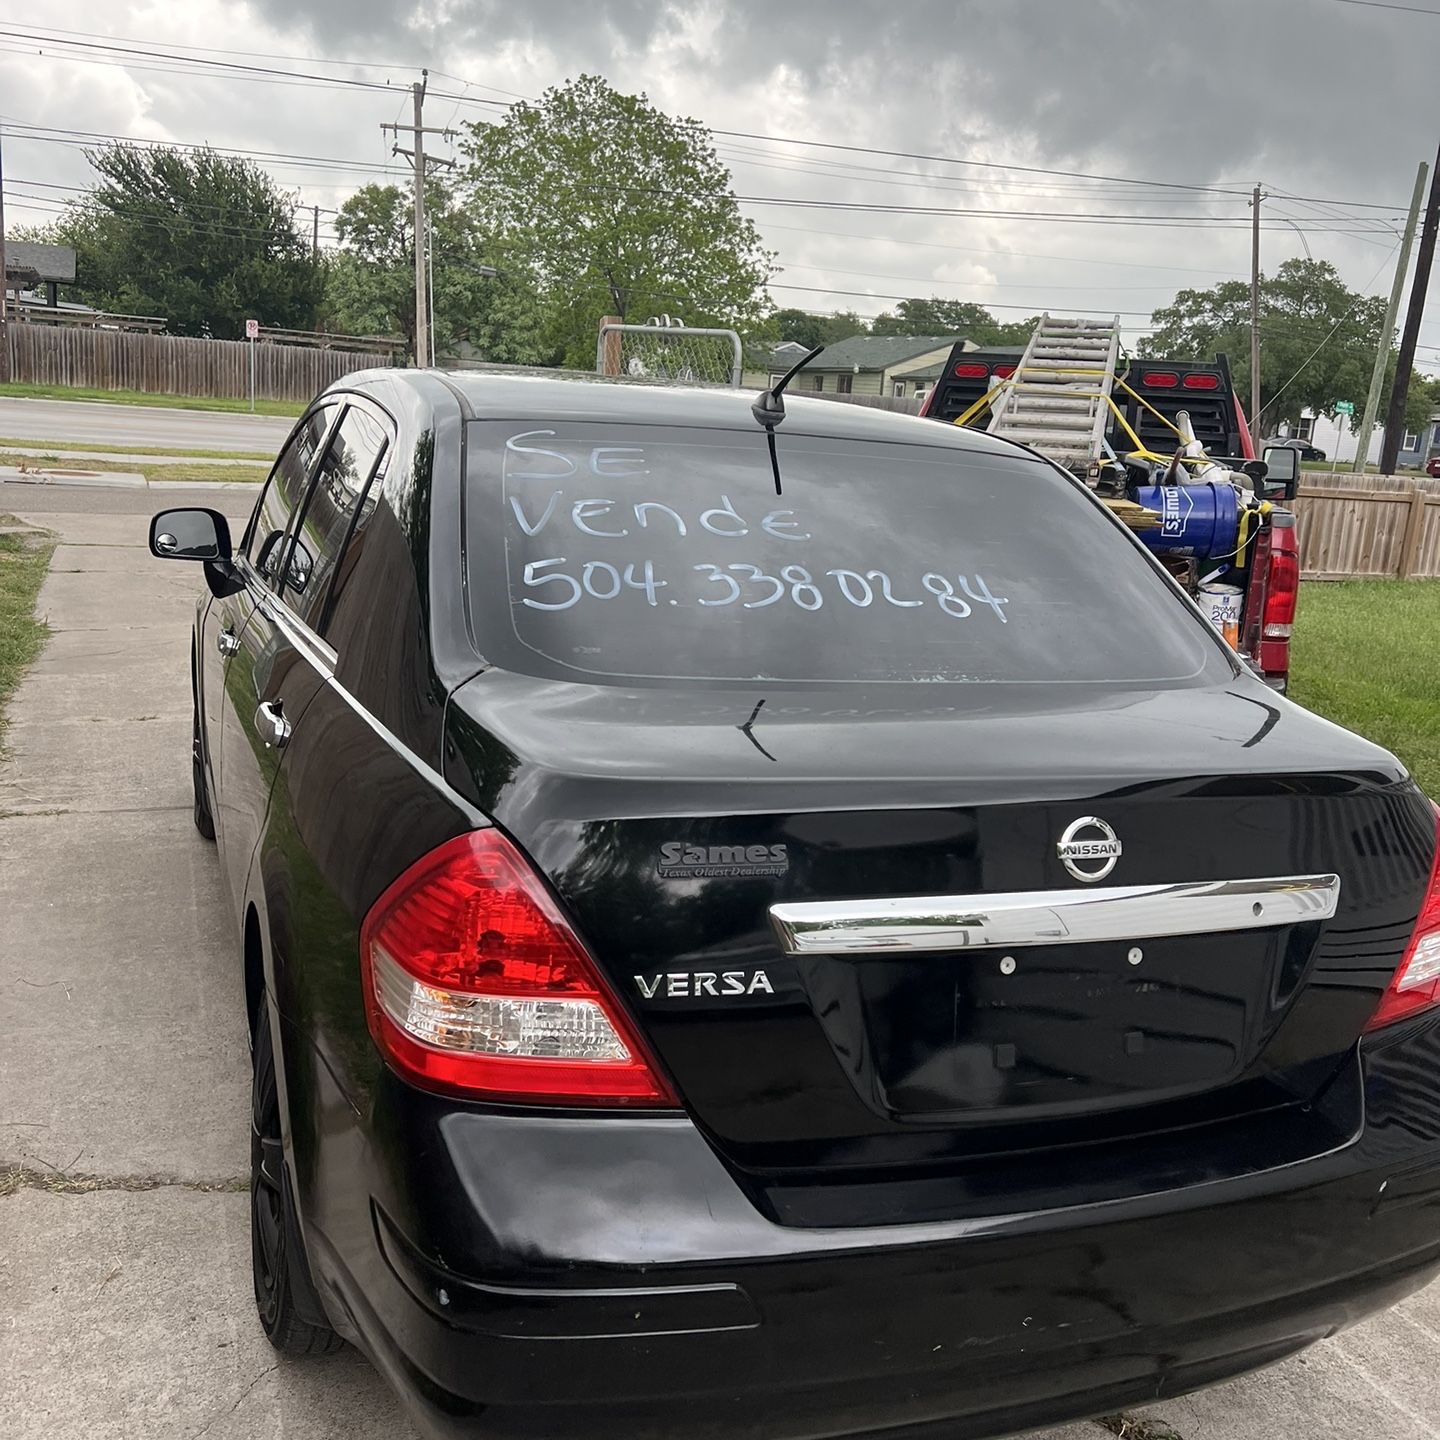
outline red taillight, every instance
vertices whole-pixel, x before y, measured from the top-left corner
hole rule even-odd
[[[1293,548],[1272,548],[1270,555],[1262,633],[1262,639],[1288,639],[1292,632],[1297,607],[1300,572],[1299,556]],[[1281,535],[1277,530],[1272,538],[1272,545]],[[1289,544],[1293,545],[1293,530],[1286,532],[1291,538]]]
[[[1440,835],[1437,835],[1437,847],[1426,892],[1415,927],[1404,956],[1366,1029],[1373,1030],[1389,1025],[1440,1003]]]
[[[993,374],[998,378],[1003,379],[1008,378],[1014,374],[1017,367],[1010,365],[999,365],[994,367]]]
[[[1193,390],[1214,390],[1219,388],[1219,382],[1218,377],[1208,374],[1189,374],[1184,377],[1182,387]]]
[[[1143,375],[1141,382],[1144,387],[1151,388],[1176,388],[1180,383],[1178,375],[1170,372],[1148,372]]]
[[[676,1105],[676,1101],[636,1031],[545,887],[513,845],[495,830],[467,832],[436,849],[407,869],[372,905],[360,932],[368,1024],[380,1053],[401,1076],[420,1087],[466,1098],[582,1105]]]
[[[987,365],[976,363],[957,363],[953,368],[953,375],[957,378],[985,378],[990,372]]]

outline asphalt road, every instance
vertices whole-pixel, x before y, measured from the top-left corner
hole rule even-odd
[[[292,419],[234,413],[50,400],[0,398],[0,436],[19,439],[67,440],[73,448],[82,449],[88,444],[158,446],[204,450],[276,451],[292,427]]]
[[[213,849],[190,822],[188,642],[199,578],[194,568],[148,557],[145,516],[156,500],[146,492],[0,484],[0,509],[57,532],[61,540],[37,607],[52,629],[45,650],[11,701],[0,775],[0,1400],[5,1440],[193,1440],[415,1440],[415,1433],[379,1377],[357,1353],[290,1362],[269,1350],[253,1313],[248,1230],[248,1064],[239,945]],[[1263,1373],[1143,1412],[1125,1435],[1186,1440],[1440,1440],[1440,1386],[1433,1382],[1440,1339],[1440,1285],[1385,1314]],[[239,492],[187,492],[176,485],[166,503],[221,504],[237,521],[250,499]],[[1040,1440],[1105,1440],[1107,1429],[1088,1421],[1045,1432]]]

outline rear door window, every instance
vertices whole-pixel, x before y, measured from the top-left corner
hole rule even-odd
[[[572,422],[525,424],[487,421],[472,424],[465,510],[466,558],[474,631],[486,657],[511,668],[547,675],[746,682],[1169,683],[1231,674],[1213,637],[1131,542],[1071,480],[1040,460],[943,444],[874,442],[777,432],[782,493],[777,496],[763,433]]]
[[[282,451],[267,481],[247,534],[244,553],[264,580],[273,582],[280,561],[284,538],[297,503],[304,492],[306,481],[338,407],[333,403],[317,407],[308,414]]]
[[[282,600],[318,631],[331,580],[350,534],[361,519],[368,492],[387,445],[388,429],[380,417],[356,402],[346,408],[304,502],[282,588]]]

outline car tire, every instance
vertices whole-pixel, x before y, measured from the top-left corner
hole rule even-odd
[[[260,998],[253,1054],[251,1161],[251,1213],[252,1267],[257,1311],[266,1337],[278,1352],[291,1356],[330,1354],[342,1348],[344,1341],[331,1327],[310,1322],[297,1313],[293,1281],[297,1268],[307,1264],[283,1157],[273,1043],[264,994]]]
[[[192,766],[193,816],[195,827],[205,839],[213,841],[217,837],[206,779],[198,711],[198,704],[194,704],[192,728]]]

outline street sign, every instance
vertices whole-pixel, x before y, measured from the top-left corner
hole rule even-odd
[[[246,339],[252,341],[258,339],[260,324],[258,320],[254,319],[247,319],[245,323],[245,329]]]
[[[1352,417],[1355,411],[1355,407],[1353,402],[1341,400],[1335,402],[1334,407],[1337,414],[1343,414]]]

